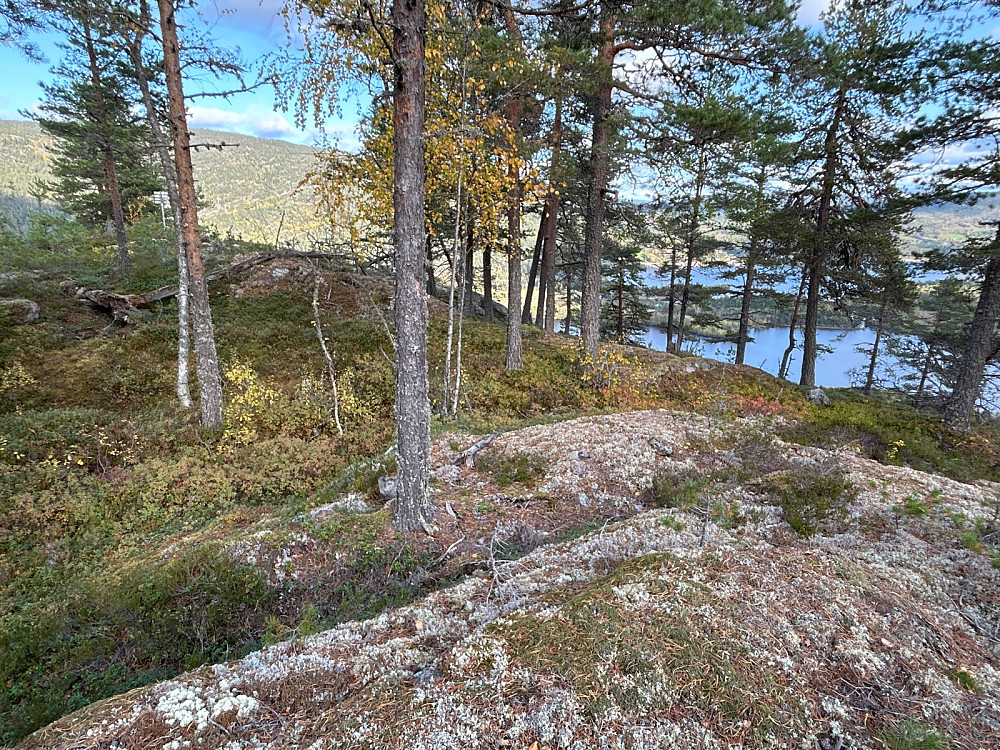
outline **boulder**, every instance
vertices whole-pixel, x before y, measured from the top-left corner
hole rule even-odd
[[[38,304],[28,299],[5,299],[0,301],[0,317],[6,318],[8,322],[19,325],[32,323],[38,320],[40,316],[40,308]]]
[[[816,387],[809,392],[807,398],[814,404],[825,406],[831,406],[831,402],[828,396],[822,388]]]

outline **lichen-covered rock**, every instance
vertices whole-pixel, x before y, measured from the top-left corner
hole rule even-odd
[[[33,323],[39,319],[41,310],[38,304],[28,299],[2,299],[0,302],[0,318],[14,324],[21,325]]]
[[[809,401],[815,404],[825,406],[831,406],[832,403],[829,397],[823,389],[819,387],[816,387],[809,391],[808,396]]]
[[[1000,748],[1000,574],[987,555],[962,543],[962,531],[995,523],[999,486],[983,482],[970,485],[864,459],[851,450],[834,452],[771,441],[754,453],[748,445],[768,427],[755,420],[722,421],[661,411],[589,417],[500,435],[490,449],[502,456],[530,454],[546,467],[534,491],[551,498],[586,496],[596,502],[634,507],[664,472],[714,472],[696,504],[648,510],[575,539],[540,547],[515,561],[491,557],[478,572],[417,602],[307,638],[281,643],[228,664],[207,667],[69,716],[28,741],[26,747],[287,748],[536,748],[590,749],[897,747],[900,731],[969,748]],[[852,484],[835,523],[814,537],[796,534],[765,487],[770,479],[834,470]],[[473,470],[438,472],[435,497],[446,497],[451,485],[470,492]],[[438,440],[433,455],[446,466],[456,451]],[[740,473],[755,462],[757,474]]]

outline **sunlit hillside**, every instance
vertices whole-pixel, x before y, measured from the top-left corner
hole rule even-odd
[[[206,204],[201,214],[202,222],[223,234],[230,232],[250,240],[273,242],[280,222],[282,239],[325,235],[325,223],[315,216],[313,195],[309,189],[299,190],[298,185],[312,165],[316,149],[274,139],[264,139],[219,131],[195,130],[193,140],[197,144],[231,144],[222,149],[198,148],[194,154],[196,177]],[[23,228],[29,215],[41,206],[48,210],[55,210],[51,197],[38,198],[37,183],[51,179],[51,139],[33,122],[0,120],[0,213],[18,227]]]

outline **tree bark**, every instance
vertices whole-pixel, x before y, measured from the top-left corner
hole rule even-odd
[[[521,319],[522,324],[532,324],[532,312],[531,308],[535,285],[539,275],[542,248],[545,234],[545,225],[547,220],[546,211],[547,207],[543,207],[542,213],[534,247]],[[542,289],[539,287],[539,297],[541,301]]]
[[[735,363],[741,365],[745,363],[745,355],[749,337],[749,322],[756,268],[754,257],[756,242],[756,238],[751,238],[750,247],[748,254],[745,278],[745,283],[742,296],[736,347]]]
[[[610,3],[606,0],[601,5],[600,32],[596,75],[599,79],[597,94],[594,106],[590,171],[586,217],[583,286],[581,302],[581,339],[591,357],[596,359],[599,343],[601,261],[606,192],[609,178],[610,160],[610,121],[613,81],[613,68],[615,56],[615,35],[616,15]]]
[[[412,531],[430,527],[434,520],[434,508],[428,496],[430,436],[430,409],[427,374],[427,335],[428,311],[424,277],[425,233],[424,198],[425,163],[424,158],[426,13],[424,0],[393,0],[391,15],[393,31],[394,85],[394,219],[396,359],[396,424],[398,467],[393,519],[396,529]]]
[[[758,237],[755,229],[752,225],[747,252],[745,271],[745,281],[742,296],[736,347],[735,363],[741,365],[745,363],[745,355],[749,337],[750,312],[753,295],[753,286],[755,281],[758,243]],[[763,202],[766,179],[766,172],[762,168],[758,174],[756,186],[757,207],[760,208]]]
[[[824,142],[825,158],[821,196],[815,238],[809,270],[803,349],[803,359],[799,385],[810,388],[815,387],[815,369],[817,354],[817,341],[819,292],[827,251],[827,233],[832,207],[832,200],[836,182],[837,151],[839,142],[839,131],[846,102],[847,83],[845,82],[839,91],[834,111]]]
[[[693,203],[691,217],[685,242],[686,256],[686,263],[680,307],[679,311],[674,349],[678,353],[681,349],[684,338],[686,315],[690,297],[691,278],[701,217],[701,208],[707,172],[705,147],[699,149],[694,199]]]
[[[135,68],[136,76],[151,133],[159,160],[170,205],[174,232],[178,273],[178,350],[176,384],[176,393],[181,407],[186,409],[192,406],[189,381],[190,341],[190,324],[187,265],[183,235],[182,213],[175,169],[170,153],[166,134],[162,129],[142,60],[142,41],[149,27],[151,17],[148,2],[144,0],[140,3],[140,17],[133,37],[129,38],[127,44],[130,60]]]
[[[870,395],[874,385],[874,379],[879,348],[884,328],[889,299],[888,291],[887,289],[880,308],[876,331],[876,336],[872,346],[872,350],[863,391],[864,395]]]
[[[795,347],[795,333],[798,323],[799,314],[802,298],[806,287],[808,270],[804,269],[794,304],[792,318],[789,327],[789,343],[784,352],[778,374],[778,379],[785,379],[787,375],[790,359]]]
[[[489,242],[485,242],[483,249],[483,303],[486,321],[491,323],[495,321],[493,298],[492,255],[492,248]]]
[[[92,85],[94,89],[94,98],[96,105],[95,118],[102,129],[100,148],[104,159],[104,170],[107,183],[107,188],[112,210],[112,218],[118,251],[118,267],[123,268],[129,264],[129,257],[121,193],[117,175],[117,168],[109,130],[110,126],[106,115],[100,67],[95,48],[90,24],[84,14],[79,20],[83,31]]]
[[[473,214],[474,210],[474,205],[470,198],[467,206],[466,229],[465,269],[464,282],[465,289],[463,303],[463,312],[470,315],[472,311],[474,284],[474,255],[475,243],[474,238],[475,223]]]
[[[508,168],[507,224],[508,284],[506,370],[511,371],[522,369],[522,330],[521,325],[522,311],[521,288],[521,207],[523,188],[521,181],[519,164],[520,156],[519,149],[522,117],[524,105],[520,94],[512,93],[505,104],[504,109],[511,140]],[[507,4],[504,9],[504,18],[506,30],[512,41],[519,49],[523,48],[521,33],[511,6]]]
[[[917,391],[915,396],[915,400],[918,405],[921,403],[929,374],[931,364],[934,353],[934,345],[928,345],[928,349],[925,356]]]
[[[566,335],[570,334],[571,323],[572,319],[572,276],[568,268],[566,274],[566,313],[564,331]]]
[[[666,340],[665,351],[673,351],[674,322],[674,315],[676,302],[677,260],[677,247],[676,242],[671,242],[671,259],[669,283],[669,291],[667,321]]]
[[[198,381],[201,421],[204,427],[220,427],[223,420],[222,406],[223,402],[221,379],[215,343],[211,312],[203,264],[197,212],[197,204],[190,149],[190,136],[187,126],[176,22],[172,0],[158,0],[166,82],[168,93],[168,116],[174,149],[184,246],[190,287],[197,377]]]
[[[553,133],[553,149],[550,163],[549,186],[546,202],[547,221],[542,263],[542,288],[544,288],[544,301],[540,289],[538,326],[550,332],[554,331],[555,321],[555,267],[556,263],[559,201],[558,192],[558,165],[562,141],[562,97],[560,93],[556,99]]]
[[[426,251],[426,291],[428,296],[432,298],[436,297],[437,293],[437,288],[433,265],[433,258],[432,237],[430,233],[426,233],[425,247]]]
[[[992,340],[1000,310],[1000,257],[992,257],[985,268],[980,294],[961,361],[957,378],[944,415],[945,424],[952,429],[963,431],[968,430],[985,371],[986,363],[993,349]],[[1000,245],[1000,229],[998,229],[996,243]]]

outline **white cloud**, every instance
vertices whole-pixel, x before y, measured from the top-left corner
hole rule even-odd
[[[312,129],[300,130],[287,120],[281,113],[273,111],[259,104],[252,104],[242,111],[192,105],[188,111],[190,129],[208,129],[228,131],[263,138],[276,138],[304,145],[323,146],[331,145],[339,149],[357,153],[360,148],[357,131],[357,123],[344,120],[328,123],[324,134]]]
[[[244,111],[227,110],[213,107],[193,106],[189,108],[189,127],[226,130],[253,136],[268,138],[279,138],[296,141],[300,141],[306,138],[306,134],[297,129],[280,114],[253,103]]]

